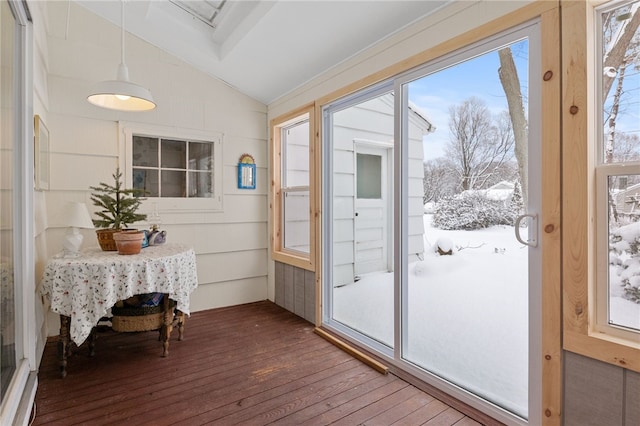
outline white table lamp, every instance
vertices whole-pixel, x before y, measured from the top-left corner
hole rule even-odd
[[[63,239],[63,257],[78,257],[83,240],[83,235],[80,233],[79,228],[93,229],[94,226],[85,203],[77,202],[68,202],[65,206],[62,213],[63,215],[61,220],[62,224],[69,227]]]

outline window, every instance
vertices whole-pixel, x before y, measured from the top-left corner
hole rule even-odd
[[[596,329],[609,335],[638,340],[640,332],[640,111],[637,107],[640,103],[640,54],[637,43],[640,39],[640,30],[632,22],[633,15],[640,12],[640,1],[609,4],[596,11],[596,27],[597,45],[596,66],[598,107],[597,114],[599,125],[595,133],[597,141],[596,166],[597,269],[596,278]]]
[[[194,134],[190,131],[169,132],[162,129],[138,129],[132,126],[124,129],[127,148],[127,171],[126,180],[133,188],[145,191],[147,198],[158,198],[160,208],[180,209],[187,207],[191,210],[201,208],[208,210],[221,210],[222,170],[221,137],[217,135]],[[177,199],[190,199],[186,204]]]
[[[311,214],[313,201],[310,189],[312,164],[312,137],[313,131],[312,106],[272,121],[274,186],[273,199],[273,251],[275,259],[306,269],[311,269],[313,264],[312,258],[312,238],[314,234],[311,225]]]
[[[309,254],[309,248],[309,126],[309,120],[307,116],[303,120],[279,129],[283,154],[282,171],[282,211],[283,249]]]

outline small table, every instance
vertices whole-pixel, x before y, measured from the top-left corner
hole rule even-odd
[[[116,252],[92,248],[84,250],[79,257],[71,258],[53,258],[45,265],[41,293],[50,299],[52,311],[61,315],[61,329],[59,343],[60,367],[62,377],[66,376],[67,355],[70,339],[79,347],[91,334],[93,329],[118,301],[127,299],[135,294],[156,293],[165,293],[165,309],[168,309],[168,299],[174,300],[179,313],[189,315],[190,294],[197,288],[196,256],[192,248],[184,245],[169,243],[145,248],[138,255],[120,255]],[[161,334],[164,348],[163,356],[168,355],[168,342],[172,329],[173,315],[166,314]]]

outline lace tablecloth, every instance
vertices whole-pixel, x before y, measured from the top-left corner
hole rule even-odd
[[[134,295],[154,292],[165,293],[176,302],[178,310],[189,314],[190,295],[197,287],[196,255],[193,249],[187,246],[169,243],[145,248],[138,255],[120,255],[116,252],[107,252],[95,247],[82,252],[81,256],[74,258],[55,258],[50,260],[45,267],[41,293],[50,299],[52,311],[70,317],[70,338],[78,345],[83,343],[99,320],[107,314],[117,301],[126,299]]]

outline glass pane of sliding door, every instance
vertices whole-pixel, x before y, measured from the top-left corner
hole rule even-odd
[[[349,334],[357,335],[372,345],[387,349],[393,347],[394,297],[393,268],[392,262],[393,250],[392,222],[393,210],[393,176],[394,98],[387,84],[335,105],[325,113],[325,132],[332,135],[330,146],[325,152],[331,171],[327,173],[325,199],[331,210],[327,227],[330,231],[325,258],[330,264],[325,282],[325,296],[330,298],[330,312],[325,314],[325,319]]]
[[[537,197],[532,194],[532,182],[538,179],[539,173],[535,158],[539,149],[528,136],[529,40],[525,37],[505,44],[502,40],[450,59],[453,64],[413,75],[401,89],[407,100],[402,115],[404,124],[421,118],[430,122],[435,129],[422,135],[406,131],[403,140],[409,154],[404,160],[409,175],[405,177],[403,228],[404,250],[402,260],[405,269],[402,279],[402,358],[434,376],[451,383],[523,419],[528,418],[529,396],[529,311],[530,263],[539,249],[525,244],[537,231],[535,217],[521,216],[537,210]],[[422,183],[423,192],[419,202],[413,200],[412,189]],[[423,180],[414,182],[414,173],[423,171]],[[421,151],[410,148],[419,140]]]

